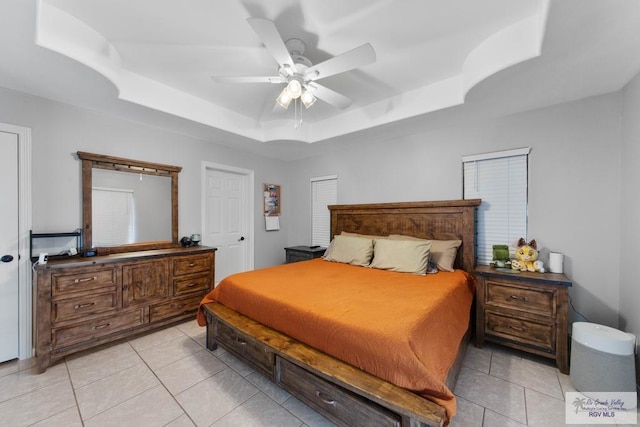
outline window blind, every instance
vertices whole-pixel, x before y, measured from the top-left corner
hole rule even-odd
[[[326,206],[337,203],[337,176],[328,176],[330,177],[311,178],[311,185],[312,213],[312,245],[318,245],[324,247],[328,247],[330,240],[330,212]]]
[[[132,190],[111,189],[103,188],[92,188],[93,245],[98,246],[111,246],[130,243],[134,243],[134,194]]]
[[[478,210],[477,219],[477,246],[476,251],[478,264],[489,264],[493,258],[493,245],[500,244],[506,244],[511,246],[521,237],[527,238],[527,200],[528,178],[528,148],[472,156],[463,157],[463,194],[465,199],[481,198],[482,202]]]

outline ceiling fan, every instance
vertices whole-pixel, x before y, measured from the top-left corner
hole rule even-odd
[[[354,69],[375,62],[376,56],[374,49],[370,44],[366,43],[347,52],[315,65],[307,58],[303,56],[305,48],[304,41],[297,39],[290,39],[284,42],[275,25],[272,21],[260,18],[249,18],[247,21],[260,38],[267,49],[277,62],[279,66],[277,76],[211,76],[214,81],[222,83],[260,83],[287,84],[276,100],[279,105],[286,109],[292,101],[300,99],[307,109],[318,99],[338,108],[345,109],[351,105],[351,99],[318,83],[318,80]]]

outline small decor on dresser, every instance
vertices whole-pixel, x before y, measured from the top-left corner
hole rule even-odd
[[[518,248],[516,251],[516,260],[511,261],[511,268],[515,270],[545,273],[544,264],[538,258],[537,244],[535,240],[531,240],[528,244],[524,238],[520,238],[518,242]]]

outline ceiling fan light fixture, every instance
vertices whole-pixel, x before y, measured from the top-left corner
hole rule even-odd
[[[287,109],[291,102],[293,98],[291,97],[287,88],[288,87],[285,87],[276,99],[276,102],[285,109]]]
[[[301,96],[301,100],[304,105],[307,109],[311,107],[316,101],[317,99],[310,90],[309,91],[308,89],[303,92]]]
[[[291,98],[296,99],[301,96],[302,92],[302,85],[299,80],[293,79],[288,84],[285,90],[287,90],[288,93]]]

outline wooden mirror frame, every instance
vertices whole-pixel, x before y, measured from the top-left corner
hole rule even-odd
[[[116,171],[171,177],[171,241],[138,242],[119,246],[95,248],[100,255],[155,249],[163,249],[179,245],[178,236],[178,174],[182,169],[181,167],[121,158],[77,151],[77,155],[82,162],[82,191],[83,245],[85,249],[93,248],[92,229],[92,172],[93,168]]]

